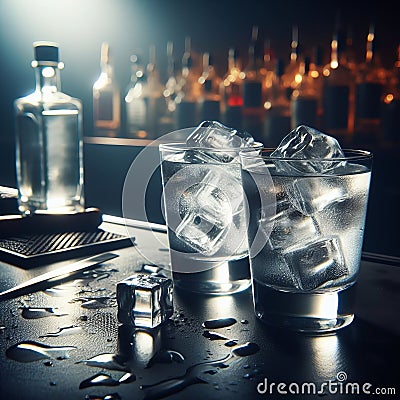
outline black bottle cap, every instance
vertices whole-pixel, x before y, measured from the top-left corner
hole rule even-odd
[[[33,42],[35,60],[39,62],[50,62],[59,63],[59,46],[56,42],[43,41]]]

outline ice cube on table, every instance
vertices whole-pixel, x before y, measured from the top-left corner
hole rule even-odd
[[[146,274],[135,274],[117,284],[118,319],[120,323],[146,328],[154,328],[169,319],[173,313],[173,289],[172,280],[168,278],[157,277]]]
[[[301,245],[285,249],[282,254],[284,255],[285,259],[298,283],[299,288],[303,290],[313,290],[329,282],[348,275],[349,272],[346,266],[341,252],[338,238],[333,237],[329,238],[319,238],[318,240]]]
[[[185,160],[194,163],[205,163],[216,162],[228,163],[237,158],[238,158],[238,152],[240,148],[249,147],[254,144],[254,138],[248,132],[230,128],[217,121],[204,121],[199,124],[189,136],[186,141],[187,146],[198,148],[202,148],[204,150],[187,150],[185,156]],[[218,151],[224,149],[228,151]],[[232,149],[232,151],[227,150]]]
[[[343,158],[344,154],[337,140],[336,139],[313,128],[304,125],[300,125],[285,136],[276,149],[271,153],[271,157],[290,159],[300,159],[305,160],[291,162],[286,160],[281,162],[277,161],[274,162],[278,171],[289,173],[293,175],[298,175],[304,173],[328,173],[336,168],[343,166],[344,161],[318,161],[322,159]]]

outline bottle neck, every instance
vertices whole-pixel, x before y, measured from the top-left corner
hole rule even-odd
[[[53,66],[35,66],[36,86],[36,91],[43,93],[51,93],[60,92],[61,90],[60,76],[60,72],[58,68]]]

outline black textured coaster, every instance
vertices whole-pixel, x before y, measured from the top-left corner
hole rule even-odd
[[[131,238],[115,233],[105,231],[97,228],[94,232],[70,232],[46,234],[26,235],[19,235],[15,237],[0,238],[0,260],[12,263],[25,268],[29,268],[44,264],[63,260],[79,256],[84,256],[129,246],[133,244]]]

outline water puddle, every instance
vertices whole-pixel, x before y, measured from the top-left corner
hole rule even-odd
[[[9,347],[6,351],[6,356],[11,359],[17,361],[26,363],[50,358],[60,359],[65,359],[70,358],[68,352],[77,348],[73,346],[51,346],[41,343],[33,341],[24,341]]]
[[[79,386],[79,389],[82,389],[95,386],[118,386],[120,383],[109,375],[104,373],[99,373],[95,375],[82,381]]]
[[[36,319],[48,317],[55,316],[59,317],[68,315],[68,314],[57,312],[58,308],[48,307],[43,308],[29,307],[20,307],[21,311],[21,316],[26,319]]]
[[[115,370],[119,371],[130,372],[127,363],[128,359],[118,354],[108,353],[104,353],[95,356],[89,359],[76,362],[77,363],[83,363],[87,365],[92,367],[96,367],[111,370]]]
[[[140,388],[145,392],[144,400],[153,400],[162,398],[172,394],[178,393],[187,387],[199,383],[208,383],[208,381],[201,377],[201,375],[210,374],[212,375],[218,372],[218,368],[227,368],[232,364],[242,357],[249,356],[259,351],[259,346],[255,343],[249,342],[233,348],[229,354],[222,359],[196,364],[189,367],[184,375],[161,381],[154,384],[146,385],[142,385]]]
[[[183,363],[185,359],[185,357],[180,353],[176,351],[172,350],[161,350],[157,352],[156,352],[152,358],[149,361],[146,367],[146,368],[150,368],[151,367],[155,364],[161,363],[161,364],[177,362],[178,363]]]
[[[229,341],[230,339],[227,337],[217,332],[216,332],[205,330],[202,335],[207,338],[213,341],[214,340],[225,340]]]
[[[207,320],[203,322],[202,326],[207,329],[215,329],[227,327],[234,325],[237,321],[235,318],[220,318],[218,319],[213,319]]]
[[[44,335],[39,336],[40,338],[45,337],[56,337],[72,335],[79,333],[80,333],[83,331],[81,327],[79,326],[69,326],[67,327],[63,327],[59,328],[59,331],[52,333],[48,333]]]
[[[85,400],[122,400],[122,399],[118,393],[111,393],[103,396],[101,395],[87,395],[85,396]]]

